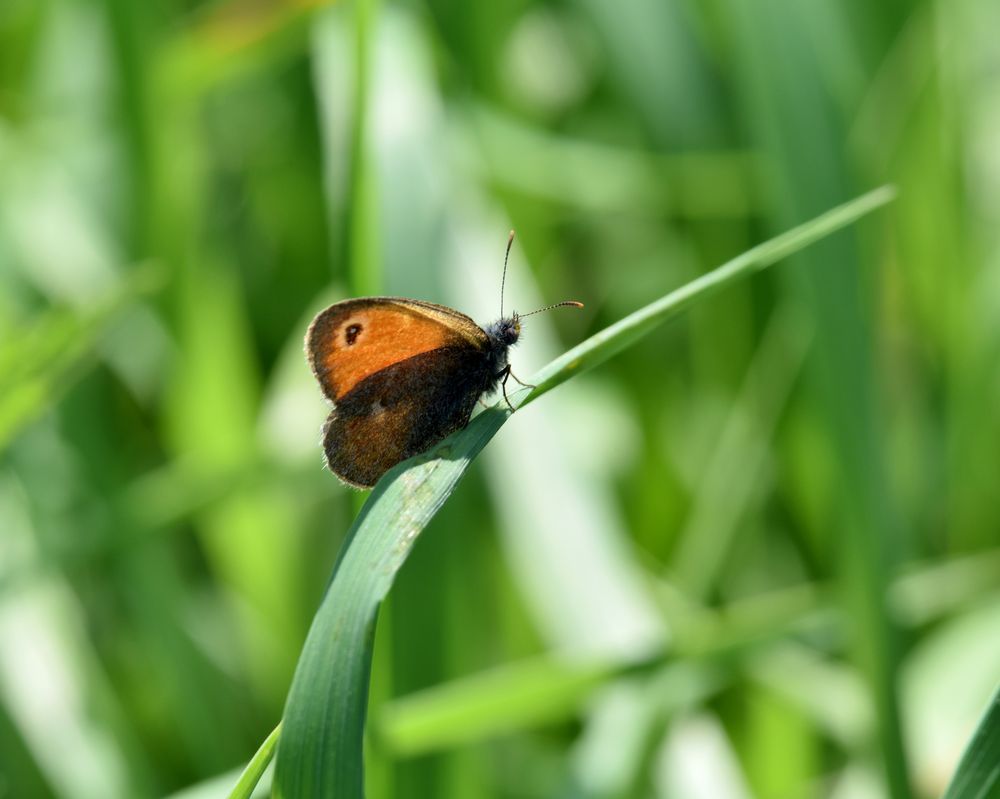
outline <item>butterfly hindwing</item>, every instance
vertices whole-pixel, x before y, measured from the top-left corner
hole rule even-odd
[[[466,426],[480,394],[494,382],[489,361],[481,350],[468,345],[452,344],[408,357],[369,374],[336,398],[336,406],[328,418],[324,431],[324,448],[329,468],[344,481],[359,487],[370,487],[390,468],[403,460],[426,450],[451,433]]]
[[[342,301],[331,306],[317,316],[306,335],[306,347],[308,358],[325,394],[336,403],[363,381],[392,366],[419,355],[448,347],[485,351],[488,347],[488,339],[480,327],[470,318],[452,309],[434,304],[400,298],[381,298],[375,297]]]

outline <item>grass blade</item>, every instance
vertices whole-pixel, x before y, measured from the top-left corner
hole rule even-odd
[[[274,791],[275,797],[363,796],[362,744],[375,625],[378,609],[417,537],[450,494],[471,461],[505,422],[509,412],[495,407],[479,415],[468,427],[441,443],[430,452],[394,467],[376,486],[349,533],[329,587],[313,623],[289,693],[275,774]]]
[[[625,672],[632,664],[582,663],[551,657],[542,657],[510,665],[434,687],[393,701],[382,709],[377,727],[380,737],[395,755],[412,756],[465,744],[507,731],[559,721],[575,714],[582,703],[613,676]]]
[[[1000,796],[1000,689],[998,689],[993,698],[964,753],[957,769],[942,799],[995,799]]]
[[[522,404],[527,404],[579,372],[589,370],[626,348],[660,324],[684,311],[693,303],[727,286],[734,280],[765,268],[843,227],[895,198],[895,187],[883,186],[823,214],[759,245],[612,325],[573,348],[542,369],[532,380],[536,386],[524,399]]]
[[[281,729],[280,722],[267,737],[241,774],[236,785],[228,795],[228,799],[249,799],[253,793],[254,789],[274,755]]]
[[[363,739],[376,618],[381,604],[419,534],[454,489],[470,463],[511,414],[501,403],[476,417],[469,426],[425,454],[396,466],[378,483],[352,527],[325,596],[313,622],[289,693],[275,771],[274,796],[288,799],[319,796],[358,797],[364,796]],[[885,186],[830,211],[755,248],[594,335],[542,369],[532,380],[537,386],[522,395],[522,404],[532,401],[574,375],[598,365],[708,294],[766,267],[846,225],[891,200],[895,191]]]

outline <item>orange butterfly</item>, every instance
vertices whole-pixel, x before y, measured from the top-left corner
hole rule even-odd
[[[344,482],[359,488],[370,488],[390,467],[429,448],[468,423],[477,400],[511,376],[507,350],[519,339],[521,315],[503,317],[501,288],[501,319],[483,328],[457,310],[432,303],[396,297],[359,298],[335,303],[317,315],[307,331],[305,345],[308,361],[326,397],[335,404],[324,426],[323,442],[327,467]],[[580,302],[566,301],[531,313],[562,306],[584,307]],[[507,245],[508,257],[514,234],[512,230]]]

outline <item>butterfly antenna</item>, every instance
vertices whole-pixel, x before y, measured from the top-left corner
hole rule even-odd
[[[503,270],[501,284],[501,295],[500,318],[503,318],[503,310],[504,290],[505,280],[509,255],[515,235],[515,231],[512,229],[509,234],[506,250]]]
[[[533,311],[525,314],[517,314],[517,318],[521,318],[560,307],[570,307],[583,308],[584,304],[576,301],[563,301]]]

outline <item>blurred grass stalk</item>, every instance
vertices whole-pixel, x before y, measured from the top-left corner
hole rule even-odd
[[[912,793],[902,733],[898,699],[900,640],[885,606],[889,580],[899,556],[900,520],[896,517],[884,456],[885,446],[875,374],[873,335],[869,312],[862,306],[862,256],[856,239],[837,237],[821,244],[812,254],[816,269],[787,271],[786,279],[816,325],[814,373],[828,439],[836,458],[841,500],[834,523],[840,592],[856,626],[852,650],[866,674],[875,707],[880,751],[890,795],[895,799],[907,799]],[[736,1],[724,4],[731,12],[738,69],[736,74],[753,137],[774,168],[773,196],[779,219],[788,224],[834,201],[853,183],[853,173],[842,152],[847,122],[836,102],[835,89],[858,90],[856,65],[849,60],[850,48],[830,50],[840,59],[826,64],[808,43],[818,20],[789,0],[765,0],[750,8]],[[846,36],[846,20],[831,7],[822,36]]]

